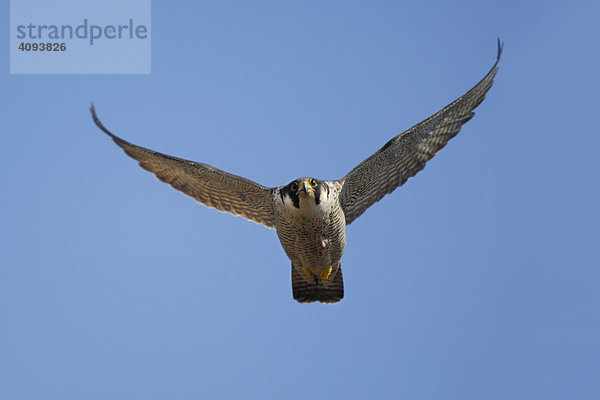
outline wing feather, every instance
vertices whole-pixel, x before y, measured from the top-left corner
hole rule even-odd
[[[138,161],[141,167],[155,174],[157,178],[169,184],[174,188],[194,198],[199,202],[209,207],[240,216],[271,228],[275,227],[273,214],[272,189],[264,187],[250,180],[220,170],[209,165],[186,160],[174,157],[132,144],[118,137],[105,128],[98,118],[92,105],[91,110],[94,121],[98,127],[112,138],[114,142],[124,150],[126,154]]]
[[[486,76],[468,92],[435,114],[404,132],[394,137],[376,152],[357,166],[345,176],[338,181],[342,186],[340,199],[346,220],[346,224],[350,224],[368,208],[387,194],[393,191],[424,168],[425,164],[459,132],[463,124],[470,120],[474,114],[473,110],[482,102],[486,94],[493,84],[493,80],[497,72],[503,44],[498,39],[498,49],[497,60]]]

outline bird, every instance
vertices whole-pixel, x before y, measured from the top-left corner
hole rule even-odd
[[[469,91],[433,115],[396,136],[338,180],[321,180],[314,177],[302,177],[280,187],[266,187],[247,179],[224,171],[207,164],[187,160],[160,153],[128,142],[109,131],[98,118],[93,102],[90,109],[94,123],[143,168],[153,173],[156,177],[208,207],[239,216],[275,230],[282,246],[291,263],[292,296],[299,303],[337,303],[344,297],[344,286],[340,261],[346,245],[346,228],[370,207],[421,171],[429,160],[459,132],[462,126],[474,116],[474,110],[484,99],[492,85],[497,72],[503,46],[498,38],[496,61],[488,73]]]

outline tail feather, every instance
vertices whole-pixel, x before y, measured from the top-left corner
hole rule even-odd
[[[296,301],[303,303],[307,303],[317,301],[324,303],[332,303],[340,301],[344,295],[343,280],[341,268],[341,264],[338,264],[337,272],[324,281],[320,279],[306,276],[301,269],[292,264],[292,282],[293,296]]]

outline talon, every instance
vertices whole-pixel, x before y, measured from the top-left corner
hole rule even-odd
[[[332,271],[332,267],[329,267],[327,270],[323,271],[321,271],[319,275],[322,280],[325,280],[331,275]]]
[[[313,275],[309,269],[305,267],[302,267],[302,269],[307,276],[309,277],[313,277]]]

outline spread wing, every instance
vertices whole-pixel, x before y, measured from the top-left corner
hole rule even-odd
[[[494,65],[485,77],[468,92],[432,116],[393,138],[375,153],[358,165],[344,177],[338,181],[342,186],[340,200],[345,216],[347,225],[363,214],[366,209],[381,199],[385,195],[393,191],[424,168],[425,164],[459,132],[463,124],[470,120],[474,114],[473,110],[482,102],[491,86],[498,69],[498,64],[502,50],[502,45],[498,39],[498,48],[497,59]]]
[[[114,142],[124,150],[126,154],[138,161],[141,167],[155,174],[157,178],[169,184],[174,188],[194,198],[199,202],[207,206],[236,215],[240,215],[247,219],[264,225],[270,228],[274,228],[272,189],[264,187],[252,181],[217,169],[209,165],[168,156],[130,143],[116,136],[103,126],[98,118],[92,105],[91,110],[94,121],[98,127],[112,138]]]

